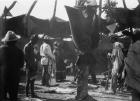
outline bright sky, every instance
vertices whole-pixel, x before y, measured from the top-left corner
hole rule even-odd
[[[38,0],[38,1],[35,6],[32,12],[31,11],[31,15],[35,16],[35,17],[43,19],[47,19],[51,17],[53,13],[54,5],[55,0]],[[17,2],[15,6],[11,11],[11,13],[15,16],[23,14],[26,14],[28,11],[30,7],[34,1],[35,0],[17,0]],[[67,14],[65,9],[64,5],[70,6],[74,6],[75,4],[75,0],[58,0],[57,7],[56,16],[66,20],[68,20]],[[16,0],[0,0],[0,15],[1,15],[6,4],[7,7],[9,7],[12,2]],[[135,8],[138,4],[137,0],[126,0],[127,7],[130,8]],[[115,0],[118,1],[118,6],[121,7],[122,7],[123,3],[122,5],[122,0]],[[99,0],[97,0],[98,3]],[[104,1],[106,0],[102,0]]]

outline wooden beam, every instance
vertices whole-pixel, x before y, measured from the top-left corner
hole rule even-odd
[[[139,6],[140,4],[140,0],[138,0]]]
[[[57,0],[55,0],[54,8],[52,17],[50,21],[50,30],[53,30],[53,25],[55,21],[56,10],[57,6]]]
[[[3,12],[2,17],[1,15],[2,18],[6,16],[9,11],[10,13],[10,10],[14,7],[17,2],[18,1],[13,1],[13,3],[7,8],[7,12]]]
[[[123,5],[125,9],[128,9],[126,5],[126,4],[125,0],[121,0],[123,1]]]
[[[8,7],[6,11],[5,12],[5,8],[1,17],[1,22],[2,20],[1,24],[2,22],[1,28],[2,26],[1,34],[3,35],[0,35],[1,38],[6,32],[5,30],[6,28],[6,20],[7,12],[8,14],[13,7],[14,7],[17,2],[18,1],[13,1],[13,3]]]
[[[55,0],[54,11],[53,9],[53,14],[52,18],[54,18],[56,14],[57,2],[57,0]]]
[[[110,0],[107,0],[107,2],[109,6],[110,8],[111,6]]]
[[[29,10],[24,18],[24,25],[26,30],[25,30],[24,34],[28,36],[30,36],[29,21],[29,17],[31,13],[37,2],[37,0],[35,0],[31,6]]]
[[[27,14],[25,15],[28,16],[31,14],[31,13],[37,2],[37,0],[35,0],[31,6]]]

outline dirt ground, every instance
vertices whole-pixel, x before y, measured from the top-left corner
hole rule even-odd
[[[40,80],[36,80],[35,85],[35,93],[37,94],[38,98],[34,98],[28,97],[25,96],[25,83],[24,81],[20,83],[19,89],[19,93],[18,97],[20,101],[77,101],[75,100],[76,92],[76,84],[71,82],[73,81],[73,76],[67,76],[66,81],[62,82],[57,82],[57,85],[53,87],[46,87],[41,85],[41,81]],[[115,94],[110,94],[106,92],[108,91],[104,89],[106,88],[100,85],[97,85],[89,84],[88,88],[89,90],[89,94],[92,98],[93,101],[131,101],[131,94],[127,92],[128,93],[124,92],[118,92]]]

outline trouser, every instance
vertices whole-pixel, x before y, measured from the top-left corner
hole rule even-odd
[[[26,96],[28,96],[29,92],[30,87],[31,89],[31,96],[34,96],[34,85],[35,79],[29,80],[31,79],[28,79],[26,85]]]
[[[50,85],[49,81],[50,79],[50,75],[48,69],[48,65],[43,65],[42,76],[42,85],[50,86],[48,85]]]
[[[80,72],[78,77],[77,86],[78,84],[77,90],[77,94],[76,99],[85,99],[83,98],[87,97],[88,93],[88,80],[89,70],[89,66],[83,65],[81,65],[80,69],[81,67]]]
[[[90,65],[89,68],[89,73],[91,76],[93,84],[96,84],[97,82],[95,71],[95,70],[94,66]]]
[[[31,89],[31,96],[34,96],[34,85],[35,79],[32,79],[32,76],[34,75],[31,75],[36,73],[33,73],[30,71],[25,72],[27,73],[27,77],[26,86],[26,95],[27,97],[29,93],[29,89]]]
[[[7,99],[7,92],[9,95],[10,98],[9,97],[10,101],[17,101],[17,96],[18,96],[18,84],[19,84],[19,80],[13,80],[13,79],[15,79],[15,78],[11,78],[11,80],[7,80],[8,82],[6,82],[4,83],[5,85],[3,86],[3,88],[2,88],[0,93],[2,93],[0,94],[0,101],[5,101],[5,99]],[[12,81],[11,81],[12,80]]]
[[[78,78],[79,74],[79,70],[77,66],[75,66],[74,71],[74,83]]]
[[[137,90],[133,90],[132,93],[132,101],[140,101],[140,94]]]

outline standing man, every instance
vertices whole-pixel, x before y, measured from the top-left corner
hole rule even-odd
[[[29,85],[31,88],[31,95],[32,97],[36,97],[35,93],[34,92],[34,86],[35,78],[37,74],[37,68],[38,70],[37,65],[37,64],[39,60],[37,53],[35,51],[34,47],[38,41],[38,39],[39,39],[37,35],[33,35],[32,37],[31,35],[31,38],[29,42],[25,45],[24,50],[25,57],[26,67],[26,71],[27,75],[26,73],[27,77],[26,88],[26,95],[28,98],[29,94],[28,96],[29,92]]]
[[[18,86],[20,78],[20,69],[23,67],[24,63],[24,55],[22,51],[18,48],[17,48],[16,44],[17,42],[20,38],[21,37],[17,35],[12,31],[8,31],[5,36],[2,40],[3,43],[4,41],[4,46],[3,44],[0,48],[0,101],[5,101],[5,100],[7,93],[9,93],[10,99],[10,101],[17,101],[18,90]]]
[[[55,76],[55,71],[54,73],[55,68],[54,64],[55,66],[55,57],[53,53],[52,52],[51,47],[47,42],[47,36],[44,36],[42,46],[41,44],[40,50],[40,54],[42,58],[41,59],[41,65],[43,66],[42,75],[42,85],[51,86],[51,80],[53,77],[51,76]]]

